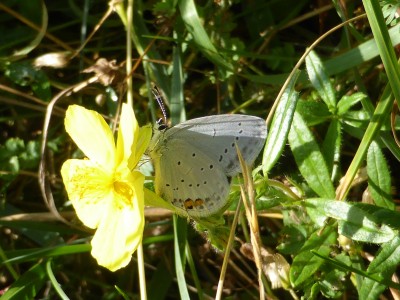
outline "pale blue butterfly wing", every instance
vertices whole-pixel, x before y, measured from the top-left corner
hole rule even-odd
[[[237,174],[241,169],[238,159],[235,144],[238,146],[245,160],[249,164],[253,162],[263,147],[267,132],[265,121],[257,117],[241,115],[216,115],[190,120],[163,131],[156,131],[150,147],[150,155],[153,161],[156,172],[155,187],[157,194],[175,206],[180,214],[196,217],[205,217],[217,213],[226,206],[230,186],[228,178]]]
[[[177,125],[167,131],[166,135],[185,140],[200,150],[209,157],[218,162],[219,166],[223,168],[226,176],[233,176],[240,172],[241,168],[239,163],[235,143],[239,148],[241,153],[247,164],[252,164],[264,145],[267,132],[266,124],[264,120],[258,117],[243,115],[217,115],[215,116],[208,116],[190,120]]]
[[[177,208],[179,214],[183,215],[187,214],[194,217],[202,217],[211,215],[222,209],[226,203],[226,199],[229,192],[229,183],[227,177],[221,168],[218,168],[217,164],[199,150],[183,140],[171,138],[164,142],[159,156],[155,157],[152,154],[154,166],[156,171],[155,184],[156,193],[161,197],[169,202]]]

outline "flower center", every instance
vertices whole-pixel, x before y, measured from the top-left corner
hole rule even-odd
[[[116,204],[123,206],[132,205],[133,190],[132,189],[130,185],[124,182],[119,181],[115,181],[114,184],[114,190],[120,197],[117,198],[119,199],[116,199],[118,203]]]

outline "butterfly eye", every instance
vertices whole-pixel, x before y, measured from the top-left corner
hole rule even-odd
[[[157,123],[157,128],[159,131],[163,131],[169,127],[162,121],[165,121],[161,118],[157,120],[156,125]]]

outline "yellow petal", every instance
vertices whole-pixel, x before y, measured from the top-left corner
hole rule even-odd
[[[147,125],[140,128],[136,145],[132,145],[137,149],[134,151],[135,155],[132,155],[129,160],[128,163],[129,168],[132,169],[137,165],[143,154],[147,149],[151,139],[152,133],[152,129],[151,125]]]
[[[89,228],[97,228],[103,220],[109,206],[113,199],[113,180],[112,176],[101,169],[96,164],[89,160],[84,160],[72,159],[65,161],[62,167],[61,173],[69,198],[73,205],[79,219]]]
[[[77,105],[70,105],[67,110],[65,120],[65,126],[66,130],[77,145],[89,159],[93,160],[107,169],[112,170],[115,165],[115,144],[113,135],[108,125],[100,114],[96,112]]]
[[[138,135],[139,129],[134,112],[131,106],[123,102],[122,107],[119,128],[118,132],[117,147],[117,152],[116,165],[123,161],[127,161],[131,155],[135,155],[131,151],[136,149],[132,147],[136,142]]]
[[[143,193],[143,189],[144,175],[135,177],[135,186],[142,186],[138,193],[133,195],[131,206],[127,205],[123,207],[111,204],[106,211],[107,211],[91,242],[92,248],[92,256],[97,260],[98,264],[103,266],[112,271],[114,271],[126,266],[130,261],[132,255],[137,248],[142,239],[144,226]],[[116,193],[115,197],[119,197]]]

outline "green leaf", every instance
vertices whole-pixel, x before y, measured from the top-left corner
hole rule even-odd
[[[289,133],[289,141],[291,149],[297,164],[302,175],[307,182],[311,189],[315,191],[320,196],[324,198],[335,198],[335,192],[325,160],[313,136],[300,115],[296,112],[294,116],[292,127]]]
[[[307,212],[309,216],[313,222],[315,224],[319,227],[323,227],[326,224],[328,217],[324,209],[323,204],[325,201],[329,201],[328,199],[316,198],[308,198],[310,199],[306,199],[304,203],[307,210]]]
[[[387,225],[382,223],[373,215],[362,209],[360,204],[354,204],[341,201],[337,201],[326,199],[306,199],[306,204],[307,210],[312,218],[320,225],[323,222],[325,222],[327,217],[333,218],[338,221],[338,232],[343,235],[353,240],[371,243],[382,243],[390,241],[394,238],[396,233]],[[317,210],[318,212],[312,211]]]
[[[387,243],[382,244],[379,250],[374,259],[370,264],[367,270],[368,274],[377,274],[380,278],[384,277],[379,283],[369,278],[364,278],[366,279],[362,281],[362,285],[359,289],[359,295],[360,299],[377,299],[382,292],[387,289],[387,285],[383,284],[385,280],[391,282],[392,275],[395,271],[399,264],[400,260],[400,237],[397,235],[394,239]]]
[[[350,96],[344,96],[339,100],[338,104],[338,108],[337,115],[340,116],[344,115],[351,107],[358,103],[363,99],[367,96],[366,95],[362,93],[355,93]]]
[[[323,102],[311,100],[307,101],[300,99],[297,104],[296,111],[300,113],[303,118],[306,122],[308,126],[314,126],[327,121],[331,119],[332,115],[329,111],[327,107]]]
[[[387,275],[389,280],[393,272],[396,269],[400,262],[400,236],[398,235],[389,242],[382,244],[380,250],[376,255],[374,259],[370,264],[367,270],[370,273],[382,273]]]
[[[360,288],[358,289],[358,293],[359,299],[371,300],[375,300],[380,298],[379,297],[387,288],[388,287],[369,278],[364,278],[364,279]]]
[[[340,152],[342,141],[342,136],[341,125],[338,119],[333,119],[329,126],[328,130],[325,136],[325,138],[322,146],[322,150],[329,172],[332,174],[331,177],[332,182],[336,177],[338,170],[340,162]]]
[[[324,260],[314,255],[311,251],[314,251],[318,253],[323,256],[328,256],[331,251],[331,246],[336,244],[337,234],[332,227],[327,226],[322,232],[319,230],[314,232],[309,238],[301,250],[301,251],[294,259],[290,271],[290,278],[291,282],[294,287],[298,287],[305,282],[311,278],[314,273],[318,271],[320,267],[324,262]]]
[[[212,246],[221,251],[225,250],[229,238],[230,228],[225,225],[225,220],[222,215],[217,215],[206,218],[194,218],[195,222],[195,229],[200,232],[206,235],[207,238],[210,242]]]
[[[297,224],[289,225],[284,226],[280,232],[282,238],[282,242],[277,248],[281,254],[292,255],[298,253],[303,245],[307,238],[307,232],[305,227]]]
[[[347,124],[352,127],[356,130],[363,130],[360,132],[364,133],[371,119],[368,113],[364,110],[359,110],[357,111],[348,111],[342,115],[341,114],[341,118],[345,124]]]
[[[9,288],[1,297],[2,300],[31,299],[36,299],[35,295],[36,296],[39,290],[43,287],[47,280],[47,277],[45,267],[41,264],[37,264],[30,269],[26,272],[13,283]]]
[[[297,73],[292,79],[281,98],[274,115],[266,143],[263,156],[263,173],[266,174],[271,170],[280,156],[285,146],[291,125],[298,98],[298,93],[294,90],[296,81],[299,74]]]
[[[332,268],[328,265],[323,269],[327,269],[326,273],[322,279],[319,283],[321,292],[326,298],[338,298],[342,295],[346,288],[343,280],[347,274],[346,272],[338,268]],[[335,261],[339,261],[346,265],[351,265],[351,261],[349,257],[343,253],[335,256]]]
[[[5,71],[5,74],[15,83],[21,86],[31,86],[32,90],[39,98],[43,100],[50,101],[52,95],[51,90],[50,83],[45,72],[39,69],[34,68],[30,63],[24,62],[16,62],[9,65]]]
[[[371,142],[372,142],[386,120],[393,106],[393,97],[388,86],[386,86],[378,103],[375,110],[370,122],[362,138],[362,140],[352,161],[345,175],[342,180],[341,184],[337,190],[337,199],[342,200],[346,198],[347,194],[350,190],[351,184],[365,158],[368,148]],[[395,151],[391,149],[392,153],[397,154],[395,153],[399,151],[397,146]]]
[[[374,205],[362,203],[360,202],[355,202],[357,203],[352,203],[356,206],[372,215],[377,221],[378,223],[385,224],[391,227],[392,228],[400,228],[400,212],[382,207],[381,207]]]
[[[312,251],[314,255],[333,265],[334,266],[339,269],[339,268],[345,271],[352,272],[358,275],[360,275],[366,279],[370,279],[377,283],[381,283],[387,287],[388,286],[396,289],[400,289],[400,284],[394,282],[390,280],[383,279],[380,275],[373,273],[375,274],[370,274],[362,270],[353,267],[338,260],[327,257],[321,256],[318,252]],[[361,297],[360,299],[365,299],[365,297]]]
[[[323,64],[319,57],[318,57],[314,51],[311,51],[309,55],[306,58],[306,67],[308,75],[312,84],[315,88],[324,102],[327,106],[330,112],[334,113],[336,110],[336,99],[335,92],[332,85],[329,80],[327,73]]]
[[[387,208],[393,210],[395,209],[395,205],[393,202],[391,195],[391,179],[388,165],[378,144],[374,140],[370,146],[367,153],[367,161],[368,183],[368,188],[374,201],[376,205]]]

